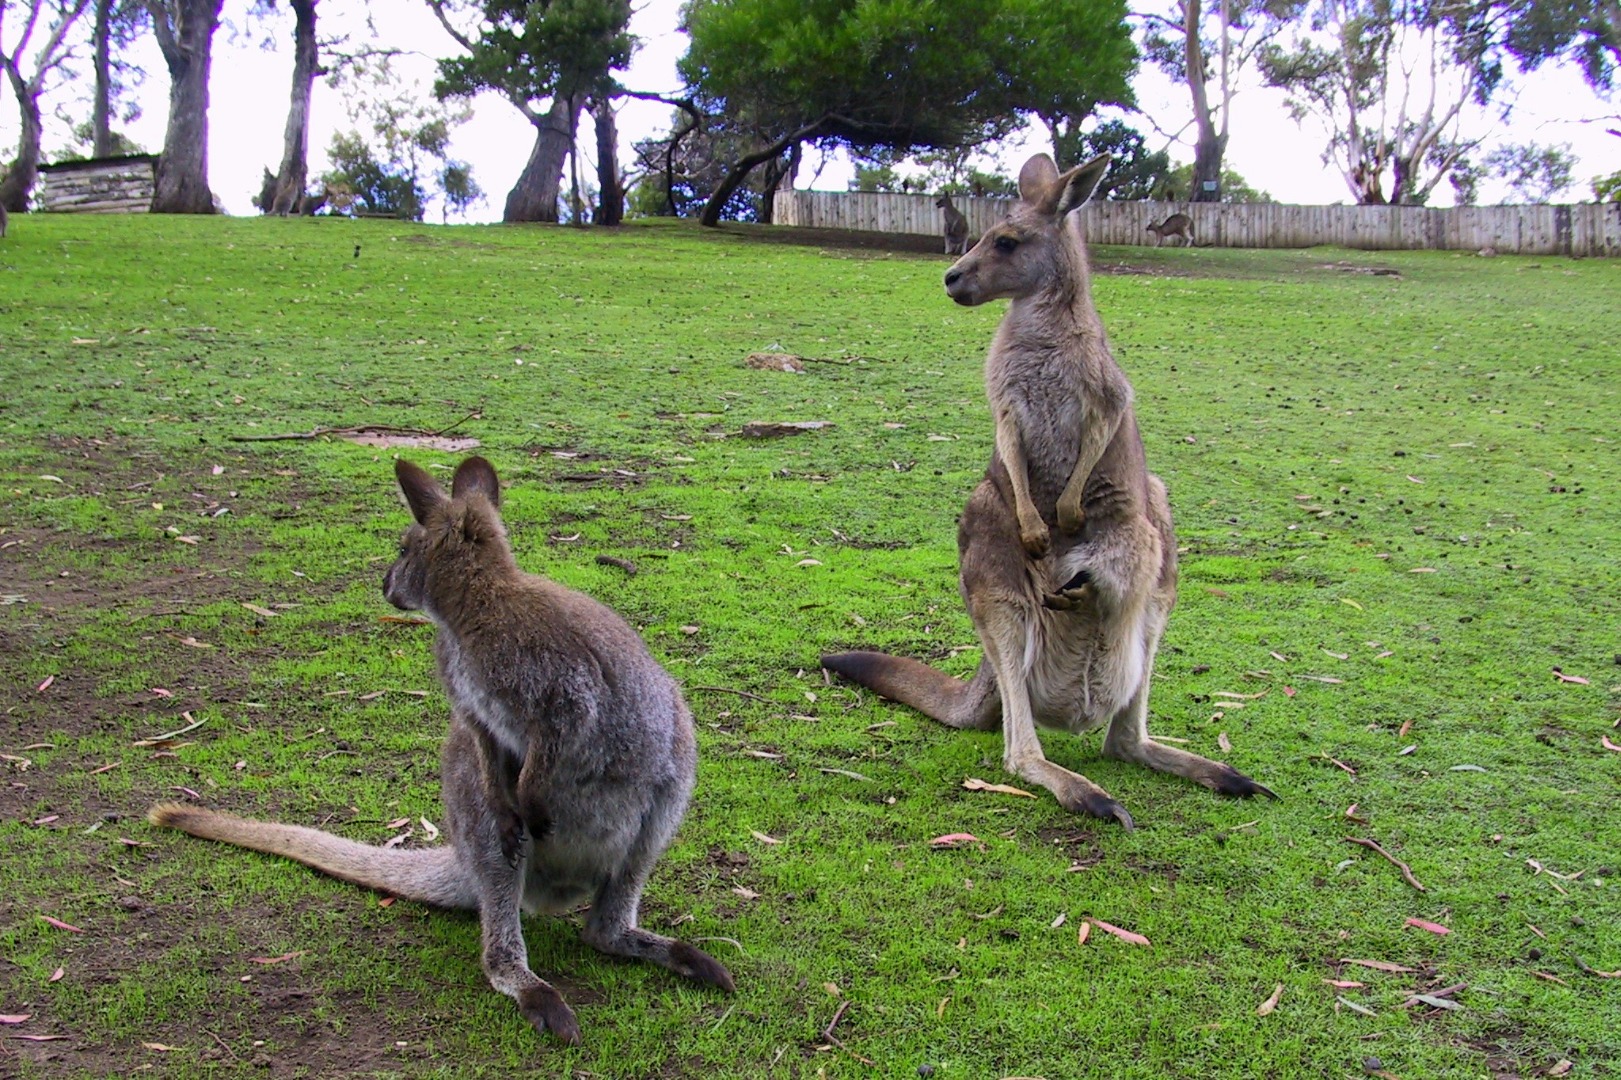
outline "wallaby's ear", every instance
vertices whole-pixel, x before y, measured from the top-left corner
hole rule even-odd
[[[500,497],[500,485],[493,466],[485,459],[479,456],[472,456],[463,461],[454,474],[452,485],[452,496],[459,499],[476,492],[483,494],[493,506],[499,507]]]
[[[1022,168],[1018,180],[1018,187],[1021,200],[1039,209],[1049,211],[1056,193],[1053,185],[1058,177],[1058,171],[1051,157],[1041,152],[1029,159]]]
[[[420,524],[424,524],[430,511],[448,501],[444,491],[427,471],[402,458],[395,460],[395,470],[397,481],[415,520]]]
[[[1059,178],[1056,186],[1060,192],[1055,211],[1058,216],[1063,216],[1086,203],[1090,198],[1107,172],[1111,164],[1111,158],[1105,153],[1069,170]]]

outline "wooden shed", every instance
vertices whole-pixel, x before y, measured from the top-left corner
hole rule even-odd
[[[148,211],[154,194],[158,155],[143,154],[60,162],[39,166],[41,184],[36,194],[38,209],[46,212],[143,213]]]

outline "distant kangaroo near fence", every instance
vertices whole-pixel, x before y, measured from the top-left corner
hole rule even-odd
[[[1163,223],[1156,225],[1151,223],[1145,228],[1156,235],[1155,247],[1159,247],[1166,236],[1177,236],[1182,238],[1184,246],[1193,246],[1195,242],[1192,219],[1186,214],[1178,213],[1168,216]]]
[[[946,254],[963,255],[967,249],[968,224],[965,215],[954,206],[948,194],[942,194],[936,201],[936,206],[943,209],[945,250]]]
[[[1186,777],[1221,793],[1243,796],[1273,793],[1230,766],[1151,740],[1147,728],[1149,682],[1156,650],[1176,595],[1176,548],[1165,486],[1147,470],[1130,384],[1113,357],[1092,297],[1081,215],[1070,213],[1086,202],[1109,166],[1103,155],[1060,175],[1050,157],[1041,153],[1026,163],[1019,177],[1019,202],[945,276],[946,293],[962,306],[1011,298],[986,360],[987,393],[995,423],[995,446],[986,477],[973,492],[959,521],[960,587],[985,654],[974,678],[964,683],[915,660],[868,651],[823,656],[822,666],[953,727],[1003,731],[1005,769],[1052,792],[1066,809],[1132,825],[1132,817],[1108,792],[1085,777],[1046,760],[1035,725],[1082,732],[1106,725],[1103,754]]]

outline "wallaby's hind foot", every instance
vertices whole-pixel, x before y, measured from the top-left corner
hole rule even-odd
[[[1223,763],[1212,762],[1212,777],[1208,780],[1202,779],[1198,781],[1220,794],[1244,798],[1249,798],[1259,794],[1274,800],[1279,798],[1273,791],[1232,767]]]
[[[515,995],[521,1014],[541,1033],[550,1032],[567,1045],[576,1046],[581,1042],[580,1030],[575,1015],[555,988],[541,980],[537,985],[529,986]]]
[[[698,982],[717,987],[729,993],[735,992],[735,984],[729,970],[717,960],[698,948],[678,940],[671,943],[669,950],[670,970]]]

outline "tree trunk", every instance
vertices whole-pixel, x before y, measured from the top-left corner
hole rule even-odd
[[[18,102],[21,125],[18,152],[0,186],[0,206],[9,212],[19,213],[27,210],[31,191],[37,179],[37,170],[41,148],[42,126],[37,95],[29,94],[27,86],[16,71],[8,63],[6,73]]]
[[[604,92],[593,98],[592,109],[595,125],[599,196],[595,220],[598,225],[616,226],[622,223],[624,212],[624,194],[620,181],[617,154],[617,129],[611,96]]]
[[[757,215],[758,223],[771,224],[774,219],[774,196],[777,191],[786,189],[791,190],[801,161],[802,145],[796,142],[790,148],[786,162],[779,156],[766,162],[761,203]]]
[[[580,111],[579,102],[560,97],[555,99],[548,113],[535,122],[537,137],[528,161],[506,200],[503,216],[503,222],[541,222],[556,223],[559,219],[558,208],[563,172]]]
[[[158,33],[171,79],[169,115],[163,152],[159,160],[151,212],[205,214],[214,212],[213,197],[207,183],[207,120],[212,41],[224,0],[175,0],[175,22]],[[161,21],[164,15],[154,10],[154,20]]]
[[[772,145],[740,159],[726,175],[707,201],[700,217],[700,225],[707,227],[717,227],[727,203],[755,168],[779,156],[790,147],[818,136],[827,122],[827,117],[822,117],[798,130],[782,137]]]
[[[1221,198],[1220,184],[1226,137],[1216,131],[1206,86],[1207,74],[1199,31],[1201,18],[1200,0],[1184,0],[1185,64],[1197,134],[1189,202],[1219,202]]]
[[[1214,127],[1207,124],[1199,124],[1199,132],[1196,144],[1190,202],[1221,202],[1221,174],[1226,140],[1215,132]]]
[[[93,62],[95,78],[92,124],[92,156],[97,158],[110,156],[113,148],[111,126],[110,26],[113,0],[96,0],[96,10],[93,31]]]
[[[296,17],[294,64],[290,104],[284,134],[284,155],[277,178],[274,198],[267,212],[285,216],[296,211],[307,186],[310,105],[313,81],[319,72],[319,56],[316,35],[316,0],[290,0]]]

